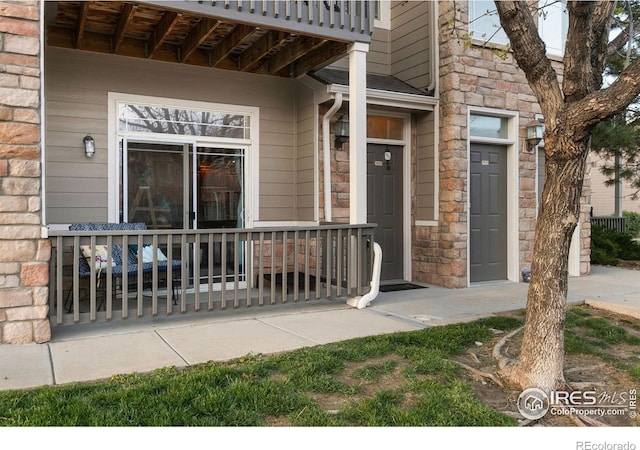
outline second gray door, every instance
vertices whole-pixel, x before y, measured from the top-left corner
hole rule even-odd
[[[369,144],[367,154],[367,182],[368,186],[367,199],[368,204],[367,219],[368,223],[376,223],[377,227],[374,233],[374,238],[382,248],[383,254],[381,272],[381,280],[404,279],[403,226],[403,148],[399,146],[391,146],[375,144]]]
[[[497,145],[472,144],[470,152],[470,185],[469,189],[470,203],[470,281],[475,282],[499,280],[507,279],[507,188],[506,147]]]

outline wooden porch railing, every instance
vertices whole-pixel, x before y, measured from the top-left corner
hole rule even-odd
[[[50,269],[50,316],[52,325],[95,322],[235,308],[363,295],[369,291],[373,253],[373,225],[333,225],[306,228],[250,229],[86,231],[50,231],[52,250]],[[80,248],[93,248],[88,260],[95,260],[97,249],[106,245],[108,256],[101,265],[88,264]],[[136,251],[145,247],[148,251]]]

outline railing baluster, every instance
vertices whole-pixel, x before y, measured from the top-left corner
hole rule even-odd
[[[128,235],[125,234],[121,235],[123,253],[122,264],[121,287],[121,309],[121,315],[122,319],[128,318],[128,259],[125,255],[124,250],[126,247],[128,250]]]
[[[74,236],[73,247],[73,254],[72,252],[74,262],[73,267],[73,293],[72,302],[73,318],[74,322],[78,322],[79,320],[79,265],[80,245],[80,236]]]
[[[338,229],[336,239],[336,288],[336,296],[339,297],[342,295],[342,259],[343,255],[342,250],[342,229]]]
[[[213,275],[214,261],[214,234],[209,232],[208,237],[208,263],[207,274],[208,282],[207,280],[208,290],[208,310],[210,311],[214,309],[213,281],[214,273]]]
[[[251,284],[249,278],[249,273],[250,273],[248,260],[249,252],[249,247],[252,242],[252,235],[250,231],[245,234],[245,243],[242,247],[242,253],[244,265],[243,264],[243,269],[245,273],[246,301],[246,306],[249,307],[252,305]]]
[[[174,290],[175,288],[173,285],[173,235],[169,234],[167,236],[166,252],[167,260],[167,283],[166,281],[167,287],[166,310],[168,315],[173,313]]]
[[[327,298],[332,298],[332,266],[333,258],[331,244],[332,234],[330,229],[327,229],[326,234],[326,292]]]
[[[107,270],[105,292],[105,299],[104,297],[106,316],[107,320],[111,320],[113,312],[113,286],[112,251],[108,252]],[[107,238],[107,245],[108,249],[113,249],[113,236],[109,235]]]
[[[154,234],[152,238],[153,257],[152,274],[152,315],[155,316],[158,314],[158,279],[159,275],[158,272],[158,261],[157,257],[158,249],[158,235]]]
[[[56,266],[55,270],[56,278],[56,290],[55,294],[56,310],[55,308],[56,316],[56,320],[57,324],[62,324],[64,307],[63,293],[64,273],[64,254],[63,237],[59,236],[55,239],[56,259]],[[73,254],[77,256],[77,253]]]
[[[309,287],[310,281],[310,230],[305,230],[305,275],[304,281],[305,297],[305,301],[308,301],[310,297],[310,285]]]
[[[258,267],[258,305],[261,306],[264,304],[263,295],[264,297],[264,232],[260,232],[259,235]]]
[[[354,261],[354,241],[353,230],[349,229],[348,233],[347,246],[347,295],[351,296],[353,291],[353,287],[354,281],[353,274],[355,266]]]
[[[143,248],[144,244],[143,242],[142,235],[138,235],[137,238],[138,260],[137,261],[137,316],[142,318],[143,314],[143,306],[144,308],[143,299],[144,280],[143,275]],[[128,248],[123,248],[123,258],[125,257],[128,250]]]
[[[315,266],[315,284],[316,300],[321,299],[321,273],[322,259],[321,230],[317,228],[315,235],[316,236],[315,243],[316,255]]]
[[[96,285],[99,279],[98,269],[96,269],[96,259],[95,255],[96,247],[96,238],[93,234],[90,239],[90,243],[91,251],[90,250],[91,258],[90,266],[91,270],[90,295],[89,301],[90,303],[89,307],[90,309],[90,320],[91,322],[95,321],[96,317],[96,291],[97,287]]]
[[[287,238],[287,231],[285,230],[283,231],[282,246],[282,303],[286,303],[288,300],[288,291],[287,287],[288,283],[288,275],[287,277],[288,265]]]
[[[299,233],[297,229],[294,233],[294,277],[293,281],[294,285],[293,301],[296,302],[298,301],[299,293],[299,269],[298,264],[299,264],[298,260],[299,256]]]
[[[227,277],[226,273],[227,259],[227,233],[223,232],[221,236],[221,309],[225,310],[226,306],[226,293]]]
[[[233,250],[234,270],[234,308],[239,308],[239,269],[238,246],[238,232],[234,232],[234,246]]]
[[[270,277],[271,275],[270,282],[270,303],[274,305],[276,301],[275,297],[276,271],[276,248],[277,244],[276,239],[277,237],[275,232],[271,232],[271,268]]]
[[[194,294],[194,310],[199,312],[200,308],[200,263],[201,259],[200,250],[200,235],[198,232],[195,236],[195,241],[193,246],[194,252],[193,264]]]
[[[356,0],[349,0],[350,11],[349,12],[349,27],[350,31],[354,31],[356,27],[356,19],[355,12],[356,4]]]
[[[181,275],[182,283],[181,281],[180,300],[180,312],[186,312],[186,293],[187,287],[185,282],[188,278],[186,260],[187,262],[188,254],[187,235],[182,233],[180,248],[182,265],[181,270]]]
[[[363,257],[362,238],[362,229],[358,227],[357,234],[357,271],[356,275],[357,283],[357,295],[362,295],[362,268],[363,266],[362,261]]]

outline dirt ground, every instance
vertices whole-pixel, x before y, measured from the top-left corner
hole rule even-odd
[[[616,366],[614,362],[607,362],[595,355],[576,354],[565,356],[565,378],[574,389],[584,391],[597,391],[597,397],[609,395],[612,402],[621,402],[628,406],[629,393],[640,388],[640,383],[633,380],[627,370]],[[468,379],[479,398],[496,409],[504,412],[524,422],[522,416],[518,413],[516,403],[520,392],[500,387],[490,381],[469,374]],[[485,342],[458,358],[459,361],[483,372],[496,374],[496,362],[492,355],[493,346],[504,336],[496,333],[495,338],[489,342]],[[582,308],[595,317],[606,317],[616,325],[622,327],[632,334],[640,337],[640,320],[639,320],[584,306]],[[615,356],[616,361],[630,363],[637,366],[640,361],[640,346],[623,343],[619,343],[606,350],[609,355]],[[630,410],[626,410],[624,414],[612,416],[588,416],[607,426],[640,426],[640,419]],[[568,417],[547,413],[543,418],[530,424],[545,426],[578,426]],[[510,339],[505,347],[506,353],[510,356],[516,356],[521,344],[522,332]],[[513,314],[520,315],[521,311]]]
[[[587,416],[588,426],[640,426],[640,420],[630,402],[630,395],[640,388],[640,383],[633,380],[630,374],[630,367],[636,367],[636,372],[640,372],[640,345],[621,342],[602,348],[610,360],[606,361],[599,356],[588,354],[568,354],[565,358],[565,377],[572,389],[583,392],[594,391],[599,403],[604,396],[610,398],[598,404],[623,404],[625,408],[623,414],[602,416],[594,415]],[[578,422],[565,415],[554,415],[548,412],[543,418],[536,421],[528,421],[517,410],[517,399],[521,392],[500,386],[488,379],[463,369],[459,373],[472,387],[478,398],[495,409],[516,418],[522,426],[572,427],[585,425],[584,421]],[[375,360],[368,359],[365,364],[380,364],[390,360],[397,364],[396,369],[370,384],[366,383],[361,384],[362,391],[352,397],[317,394],[316,399],[325,410],[333,413],[343,408],[347,402],[370,396],[380,389],[400,389],[407,380],[402,374],[403,360],[397,355],[391,355]],[[454,359],[481,372],[495,375],[497,371],[497,363],[492,354],[495,344],[506,335],[502,330],[496,330],[492,339],[479,343]],[[640,320],[597,309],[584,305],[579,307],[591,317],[602,317],[608,319],[611,324],[624,328],[629,334],[640,338]],[[521,332],[508,340],[502,352],[511,357],[516,357],[520,348],[522,336]],[[352,382],[351,374],[360,368],[364,363],[348,363],[341,380],[347,383]],[[627,269],[640,271],[640,261],[622,265]],[[572,328],[572,331],[582,337],[582,333],[588,336],[589,330]],[[524,311],[515,311],[504,315],[516,316],[523,319]],[[410,404],[412,398],[406,398]],[[636,412],[640,412],[639,404]]]

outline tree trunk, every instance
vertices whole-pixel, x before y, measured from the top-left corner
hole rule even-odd
[[[564,326],[568,281],[568,256],[572,235],[579,219],[581,194],[588,147],[587,142],[575,143],[563,136],[545,135],[546,167],[546,179],[536,229],[536,234],[527,303],[523,341],[519,358],[515,364],[504,368],[500,374],[508,384],[519,388],[538,387],[546,392],[564,387],[565,383],[563,370],[564,358]]]

